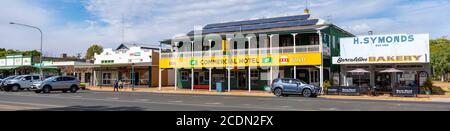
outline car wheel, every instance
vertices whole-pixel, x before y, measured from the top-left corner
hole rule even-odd
[[[19,85],[14,85],[11,87],[11,91],[14,92],[18,92],[20,89]]]
[[[38,94],[42,92],[40,90],[37,90],[34,92]]]
[[[72,93],[76,93],[78,89],[78,87],[76,86],[71,86],[70,91]]]
[[[43,89],[43,93],[50,93],[51,91],[51,87],[49,86],[45,86]]]
[[[302,93],[303,96],[306,97],[311,97],[312,95],[312,91],[309,89],[304,89]]]
[[[276,90],[275,88],[274,94],[275,96],[280,97],[284,96],[283,93],[282,89],[281,88],[277,88]]]

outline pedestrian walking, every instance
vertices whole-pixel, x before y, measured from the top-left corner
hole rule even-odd
[[[119,82],[117,79],[114,83],[113,88],[114,88],[114,92],[119,92]]]

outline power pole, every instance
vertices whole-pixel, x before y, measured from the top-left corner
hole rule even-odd
[[[126,42],[125,41],[125,17],[123,13],[122,15],[122,43]]]

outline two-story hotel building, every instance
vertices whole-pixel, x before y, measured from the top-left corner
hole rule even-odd
[[[160,60],[160,71],[171,70],[175,70],[175,77],[170,79],[176,79],[175,87],[189,89],[207,89],[212,90],[221,85],[225,91],[238,90],[262,90],[271,85],[272,80],[279,78],[294,78],[299,79],[311,84],[322,86],[324,81],[330,79],[333,73],[339,73],[339,68],[332,66],[331,61],[332,56],[339,56],[339,39],[343,37],[352,37],[352,34],[324,20],[311,17],[310,14],[299,15],[269,18],[230,22],[211,24],[206,25],[202,29],[191,31],[186,35],[167,40],[161,41],[161,45],[173,47],[170,52],[162,52]],[[166,79],[159,76],[159,80]]]

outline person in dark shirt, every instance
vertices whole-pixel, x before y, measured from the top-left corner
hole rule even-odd
[[[113,88],[114,88],[114,92],[119,92],[119,82],[117,79],[114,83]]]

